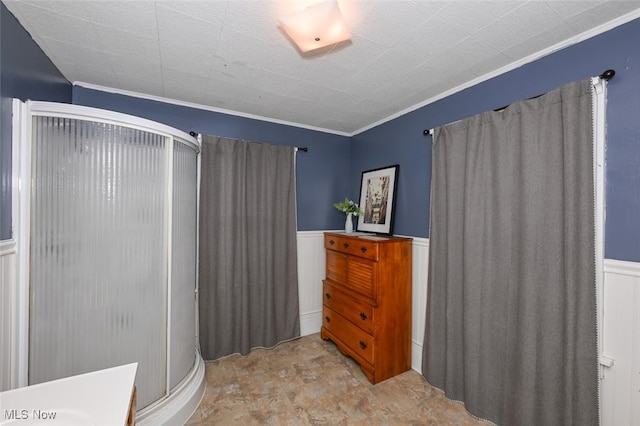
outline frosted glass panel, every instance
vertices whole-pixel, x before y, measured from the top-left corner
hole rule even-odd
[[[174,145],[173,168],[173,201],[171,303],[171,317],[170,388],[174,387],[184,378],[194,365],[195,357],[195,302],[196,260],[197,210],[197,154],[194,149],[176,140]]]
[[[136,382],[138,389],[138,408],[142,408],[166,394],[166,308],[167,254],[166,213],[166,137],[117,125],[63,118],[33,117],[32,156],[31,262],[30,273],[31,297],[30,321],[29,383],[32,384],[132,362],[140,362]]]

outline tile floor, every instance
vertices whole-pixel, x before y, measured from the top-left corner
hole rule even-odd
[[[375,385],[369,383],[357,364],[350,358],[342,355],[333,343],[321,340],[318,333],[281,344],[271,349],[255,349],[247,356],[232,355],[223,359],[206,363],[206,391],[200,406],[188,422],[187,426],[206,425],[449,425],[461,426],[472,425],[484,426],[490,424],[471,417],[460,404],[447,400],[441,392],[430,386],[421,375],[412,370]]]

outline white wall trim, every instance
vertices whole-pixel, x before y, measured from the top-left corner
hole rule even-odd
[[[297,231],[297,234],[298,238],[315,238],[321,236],[323,237],[325,232],[339,232],[337,231]]]
[[[16,253],[16,241],[13,239],[8,239],[6,240],[0,240],[0,256],[3,256]]]
[[[353,134],[334,130],[317,127],[289,121],[277,119],[215,107],[206,105],[183,101],[152,95],[126,90],[108,87],[74,80],[73,85],[99,91],[123,95],[143,99],[202,110],[228,115],[235,116],[300,128],[342,136],[350,137]]]
[[[636,277],[640,277],[640,262],[635,262],[625,261],[610,259],[605,259],[604,264],[604,273],[612,273]]]
[[[429,238],[408,236],[406,237],[411,238],[413,239],[412,244],[414,246],[419,246],[424,247],[428,249],[430,244],[430,242]]]

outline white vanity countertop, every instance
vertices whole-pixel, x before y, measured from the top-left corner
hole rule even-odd
[[[67,426],[117,426],[126,424],[138,364],[134,363],[25,387],[0,393],[0,426],[62,425]]]

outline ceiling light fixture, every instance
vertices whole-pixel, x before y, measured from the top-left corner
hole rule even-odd
[[[309,51],[341,42],[351,38],[351,33],[342,16],[336,0],[329,0],[318,4],[310,6],[299,12],[279,17],[280,22],[287,34],[295,43],[300,51],[304,53]]]

